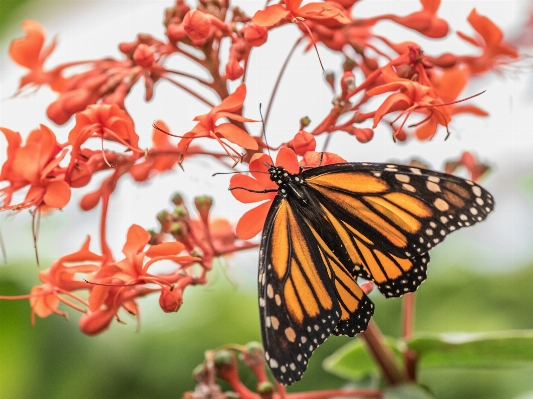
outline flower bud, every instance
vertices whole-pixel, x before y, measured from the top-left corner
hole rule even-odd
[[[209,217],[209,213],[211,208],[213,204],[213,198],[208,196],[199,196],[194,199],[194,203],[197,210],[202,220],[206,223],[207,223]]]
[[[85,211],[87,211],[92,209],[98,204],[101,195],[100,190],[96,190],[96,191],[87,194],[81,199],[80,203],[80,207]]]
[[[243,32],[245,41],[251,45],[251,46],[258,47],[262,45],[267,41],[268,37],[268,32],[267,28],[260,26],[255,25],[253,22],[243,27]]]
[[[302,130],[296,134],[292,140],[287,143],[287,147],[293,149],[296,154],[303,156],[306,152],[310,151],[314,151],[316,147],[316,141],[313,135],[307,132]]]
[[[154,56],[154,50],[149,46],[145,44],[139,44],[135,50],[133,54],[133,59],[136,64],[144,68],[148,68],[152,66],[154,62],[155,57]]]
[[[372,129],[368,128],[355,128],[354,130],[354,134],[357,140],[362,143],[366,143],[370,141],[373,138],[374,132]]]
[[[167,313],[177,312],[183,303],[182,292],[180,289],[175,289],[171,290],[167,289],[162,289],[159,299],[159,304],[162,310]]]
[[[230,80],[234,80],[238,79],[243,76],[244,72],[244,70],[236,59],[230,59],[226,65],[226,78]]]
[[[182,24],[172,23],[168,25],[167,29],[166,34],[169,40],[174,43],[181,41],[183,38],[187,36],[187,35],[184,28]]]
[[[209,36],[211,25],[209,18],[202,12],[197,10],[190,10],[185,16],[183,23],[184,30],[191,40],[196,41],[200,41],[205,39]]]
[[[352,91],[356,89],[355,82],[355,76],[353,72],[351,71],[346,71],[343,75],[341,79],[341,88],[343,93],[347,93]]]
[[[83,315],[80,319],[79,326],[81,330],[84,334],[90,335],[94,335],[98,334],[108,328],[115,314],[113,309],[105,309],[94,312],[89,312]]]

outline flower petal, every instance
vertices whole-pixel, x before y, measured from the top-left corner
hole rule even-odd
[[[71,192],[70,185],[63,180],[56,181],[52,181],[46,185],[46,191],[44,195],[43,200],[45,204],[52,208],[62,208],[67,205],[71,197]]]
[[[179,242],[166,242],[156,245],[152,245],[146,252],[146,256],[152,258],[158,256],[162,256],[175,255],[180,253],[185,248],[183,244]]]
[[[268,6],[263,10],[257,11],[252,18],[252,22],[259,26],[267,26],[265,27],[273,26],[284,18],[288,16],[290,12],[282,5],[278,4]]]
[[[12,41],[9,50],[10,57],[18,64],[29,69],[33,69],[39,66],[41,62],[39,58],[45,39],[45,33],[43,28],[37,21],[27,20],[22,23],[22,27],[26,33],[25,37],[16,39]]]
[[[129,228],[127,235],[127,239],[122,251],[128,258],[133,255],[137,254],[142,251],[146,245],[150,240],[151,236],[145,229],[138,225],[134,224]]]
[[[250,239],[254,237],[263,229],[266,218],[271,205],[271,201],[268,201],[246,212],[240,219],[237,224],[236,228],[236,232],[237,236],[241,239],[246,240]]]
[[[254,150],[258,150],[258,145],[255,139],[253,138],[246,132],[232,123],[224,123],[215,127],[215,133],[219,134],[231,142],[240,146],[247,149]]]
[[[276,166],[283,166],[288,172],[292,174],[296,174],[300,171],[297,157],[295,153],[292,149],[285,147],[281,147],[277,155],[276,160]]]
[[[256,193],[245,190],[248,189],[258,191],[265,190],[265,187],[259,182],[255,179],[249,176],[245,175],[234,175],[230,180],[230,188],[239,187],[245,187],[246,189],[238,189],[231,190],[231,194],[239,201],[245,203],[250,203],[262,201],[274,198],[276,194],[277,190],[273,192],[269,193]]]
[[[241,109],[246,96],[246,86],[243,82],[234,92],[223,100],[219,105],[214,107],[208,114],[212,114],[224,111],[229,112],[233,112]]]

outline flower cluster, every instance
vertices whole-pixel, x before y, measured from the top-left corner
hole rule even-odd
[[[138,317],[138,298],[157,292],[162,311],[173,312],[181,307],[183,291],[188,285],[205,284],[214,258],[259,245],[245,241],[261,232],[276,186],[265,172],[268,164],[283,165],[288,172],[297,173],[300,167],[347,162],[335,153],[316,153],[316,136],[345,132],[355,137],[354,145],[370,142],[381,124],[394,140],[430,140],[443,128],[447,133],[455,115],[464,114],[480,117],[488,115],[462,94],[471,80],[521,59],[517,49],[505,41],[497,25],[473,9],[467,17],[474,34],[456,32],[459,37],[474,47],[476,55],[436,54],[414,42],[397,42],[374,32],[375,25],[386,20],[432,39],[442,39],[450,33],[448,22],[438,16],[440,0],[420,0],[421,10],[405,15],[383,14],[363,19],[356,11],[358,0],[315,1],[286,0],[271,4],[249,16],[230,0],[200,0],[194,8],[183,0],[178,0],[165,11],[161,38],[142,33],[129,42],[119,43],[120,57],[73,61],[50,68],[45,65],[57,42],[47,42],[44,28],[35,20],[21,23],[26,36],[13,40],[8,51],[12,60],[26,70],[16,94],[46,85],[58,96],[47,107],[47,117],[59,126],[74,118],[75,122],[65,143],[59,142],[52,128],[42,124],[23,139],[21,134],[6,127],[0,129],[7,142],[7,154],[0,171],[2,211],[30,209],[35,217],[69,205],[74,188],[84,192],[79,207],[86,212],[100,204],[99,254],[90,250],[88,238],[79,251],[61,257],[39,275],[41,283],[23,298],[29,298],[33,316],[66,315],[60,308],[61,303],[84,313],[79,324],[85,334],[96,334],[106,329],[122,308]],[[252,120],[242,113],[250,83],[246,81],[250,54],[268,41],[271,30],[285,29],[287,24],[295,24],[301,33],[288,57],[304,42],[305,48],[326,49],[343,55],[342,76],[326,73],[326,80],[333,92],[332,105],[324,118],[311,126],[310,118],[298,116],[300,128],[270,148],[257,128],[254,136],[250,130]],[[109,203],[121,178],[129,177],[141,183],[183,164],[188,157],[210,156],[229,168],[245,162],[252,176],[237,174],[231,178],[230,191],[237,200],[246,203],[262,202],[241,217],[235,228],[225,219],[210,218],[212,197],[198,197],[193,201],[200,217],[192,219],[181,195],[173,196],[175,210],[158,213],[159,231],[149,232],[134,223],[128,231],[121,260],[117,261],[107,243]],[[141,149],[133,115],[128,112],[124,101],[138,82],[143,82],[146,102],[155,95],[156,82],[169,84],[206,105],[205,113],[192,118],[195,124],[179,131],[161,121],[154,122],[151,147]],[[447,163],[446,170],[451,173],[465,166],[475,181],[489,168],[466,151],[458,160]],[[167,61],[172,56],[184,57],[203,70],[206,80],[186,71],[169,69]],[[220,366],[216,373],[238,391],[235,376],[235,355],[223,354],[231,368]],[[174,269],[168,273],[154,273],[154,263],[168,261]],[[211,384],[212,371],[205,368],[196,375],[200,383]],[[99,186],[91,192],[83,191],[96,173],[103,177]],[[207,150],[200,145],[209,139],[222,148],[218,151]],[[199,85],[219,98],[214,103],[197,90]],[[263,365],[253,369],[260,382],[265,382]],[[265,151],[279,149],[275,163]],[[241,348],[237,351],[247,359],[256,356]],[[278,88],[279,79],[272,91],[272,100]],[[84,291],[87,298],[75,292]]]

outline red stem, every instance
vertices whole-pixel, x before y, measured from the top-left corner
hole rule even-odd
[[[415,313],[416,293],[413,292],[405,295],[403,298],[402,309],[402,338],[405,344],[411,337],[414,325]],[[403,354],[405,365],[405,371],[407,379],[411,381],[416,381],[416,372],[417,354],[406,346],[404,347]]]
[[[367,330],[360,334],[364,340],[373,357],[382,371],[385,379],[391,385],[395,385],[404,381],[404,377],[402,372],[391,349],[387,345],[383,336],[376,323],[371,319],[367,329]]]

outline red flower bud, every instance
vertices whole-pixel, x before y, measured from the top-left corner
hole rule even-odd
[[[348,71],[343,74],[343,75],[341,79],[341,88],[343,93],[347,93],[352,91],[356,89],[355,82],[355,77],[353,72],[352,71]]]
[[[169,40],[174,43],[181,41],[185,36],[186,38],[186,33],[184,28],[182,24],[172,23],[168,25],[166,34]]]
[[[211,24],[209,19],[203,12],[196,10],[190,10],[185,16],[183,22],[183,26],[186,33],[193,41],[200,41],[205,39],[209,36]]]
[[[372,129],[368,128],[355,128],[354,130],[354,134],[357,140],[362,143],[366,143],[370,141],[373,138],[374,132]]]
[[[163,289],[159,298],[159,304],[162,310],[168,313],[177,312],[183,303],[182,292],[181,290],[176,288],[172,290]]]
[[[71,114],[65,111],[62,106],[62,102],[58,99],[50,104],[47,109],[47,114],[48,118],[58,125],[61,125],[67,122],[70,118]]]
[[[108,328],[113,318],[114,313],[113,309],[105,309],[94,312],[90,312],[83,315],[80,319],[79,326],[81,330],[84,334],[90,335],[94,335],[98,334]]]
[[[133,54],[133,59],[136,64],[144,68],[148,68],[152,66],[154,62],[154,50],[149,46],[145,44],[139,44],[135,50]]]
[[[313,135],[307,132],[302,130],[296,134],[292,140],[287,143],[287,147],[293,149],[296,154],[303,156],[306,152],[310,151],[314,151],[316,147],[316,141]]]
[[[249,43],[252,46],[258,47],[262,45],[267,41],[268,37],[268,32],[267,28],[260,26],[255,25],[253,22],[243,27],[243,32],[245,41]]]
[[[87,211],[93,209],[98,203],[100,199],[100,194],[101,196],[100,190],[96,190],[95,192],[89,193],[84,196],[80,202],[80,207],[85,211]]]
[[[244,72],[244,70],[236,59],[230,59],[226,65],[226,78],[230,80],[235,80],[243,76]]]

